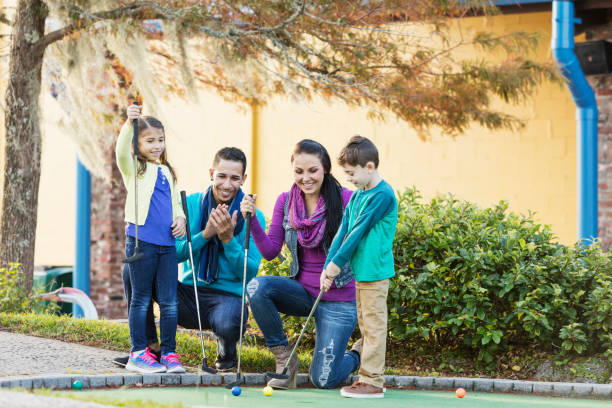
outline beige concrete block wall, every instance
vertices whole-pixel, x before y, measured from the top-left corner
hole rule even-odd
[[[73,265],[75,256],[76,222],[76,166],[77,156],[74,144],[61,128],[59,121],[63,116],[63,112],[47,90],[43,86],[40,99],[41,109],[41,128],[42,138],[41,161],[41,169],[38,204],[38,216],[36,234],[35,265]]]
[[[566,88],[556,84],[545,84],[534,98],[519,106],[511,107],[497,103],[498,107],[525,119],[527,126],[518,133],[503,131],[494,132],[475,127],[455,139],[432,131],[430,140],[424,142],[405,124],[392,119],[385,123],[375,123],[368,121],[364,110],[351,110],[341,104],[328,104],[322,101],[311,104],[292,103],[280,98],[261,110],[259,133],[259,160],[257,164],[259,205],[269,217],[279,192],[288,190],[292,182],[289,160],[294,144],[302,138],[311,138],[325,144],[334,160],[334,174],[343,184],[346,180],[335,160],[344,143],[355,133],[371,138],[378,146],[381,156],[380,173],[398,190],[414,185],[428,198],[441,194],[450,193],[483,206],[491,206],[503,199],[510,201],[512,210],[524,213],[535,211],[540,222],[552,225],[561,242],[569,244],[576,240],[576,162],[574,105]],[[549,12],[519,15],[467,19],[461,24],[465,31],[494,27],[501,32],[517,29],[540,31],[542,36],[537,58],[544,60],[553,60],[549,49],[551,16]]]

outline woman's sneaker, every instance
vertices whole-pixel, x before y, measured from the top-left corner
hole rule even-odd
[[[160,361],[165,367],[167,373],[184,373],[185,371],[182,365],[179,361],[176,353],[169,353],[162,355]]]
[[[126,365],[126,369],[142,373],[161,373],[166,372],[166,367],[162,365],[158,362],[153,354],[147,346],[144,352],[137,355],[131,353],[128,361]]]

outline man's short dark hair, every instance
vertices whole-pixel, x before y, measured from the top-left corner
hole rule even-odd
[[[376,168],[378,167],[379,161],[378,151],[375,145],[367,138],[357,135],[351,138],[347,144],[342,150],[338,158],[338,163],[342,166],[346,164],[353,166],[359,165],[363,167],[369,162],[373,162]]]
[[[234,147],[224,147],[217,152],[213,160],[213,167],[217,166],[221,159],[222,160],[237,161],[242,163],[242,172],[243,176],[245,173],[247,162],[246,157],[244,153],[241,149]]]

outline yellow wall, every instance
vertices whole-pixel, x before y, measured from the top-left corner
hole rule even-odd
[[[42,138],[41,163],[35,255],[35,265],[73,265],[75,253],[76,193],[76,151],[72,142],[59,127],[58,119],[62,117],[61,109],[43,86],[40,100],[41,108],[41,128]]]
[[[345,179],[335,159],[346,140],[355,134],[371,137],[381,152],[380,172],[398,191],[415,184],[427,198],[447,192],[487,207],[503,199],[510,201],[512,209],[524,213],[533,209],[541,222],[551,225],[562,243],[573,243],[576,237],[575,108],[566,87],[546,83],[534,98],[519,107],[502,108],[527,120],[527,127],[519,133],[493,132],[475,128],[454,140],[433,132],[430,141],[422,142],[407,125],[393,119],[384,124],[367,121],[363,110],[350,110],[344,104],[294,103],[280,98],[261,108],[255,117],[224,102],[214,94],[200,93],[198,104],[175,100],[161,102],[162,119],[168,131],[169,159],[178,171],[180,188],[190,192],[203,190],[209,183],[207,171],[215,151],[223,146],[234,145],[243,148],[249,160],[248,174],[256,165],[258,205],[269,218],[277,195],[289,189],[292,182],[290,157],[294,144],[304,137],[318,140],[327,147],[334,162],[333,172],[343,184]],[[61,116],[51,97],[43,96],[43,163],[39,201],[39,221],[35,264],[72,264],[74,256],[75,155],[70,143],[55,124]],[[553,61],[549,48],[551,13],[543,13],[467,19],[462,24],[465,30],[494,28],[501,32],[522,29],[542,32],[542,38],[538,53],[540,59]],[[258,156],[253,164],[251,158],[252,130],[256,130]],[[245,190],[252,191],[249,179]]]
[[[449,192],[484,206],[489,206],[503,199],[511,201],[511,209],[525,213],[533,209],[541,222],[552,225],[561,242],[572,243],[576,238],[575,107],[566,88],[555,84],[545,84],[534,98],[519,107],[501,107],[527,120],[527,127],[519,133],[495,132],[474,128],[454,140],[434,132],[430,141],[422,142],[410,127],[395,120],[382,124],[369,121],[365,118],[365,111],[349,109],[343,104],[328,105],[323,102],[308,104],[289,103],[284,100],[275,100],[268,107],[261,109],[260,126],[260,158],[257,164],[259,206],[270,216],[277,195],[289,188],[292,181],[289,159],[294,145],[301,138],[312,138],[325,145],[334,161],[335,168],[334,173],[341,182],[346,182],[341,170],[335,163],[335,159],[346,140],[356,133],[373,139],[381,154],[380,172],[397,190],[414,185],[427,197]],[[550,50],[550,12],[529,14],[467,19],[461,24],[466,31],[493,27],[500,32],[522,29],[540,31],[542,36],[537,58],[553,61]]]

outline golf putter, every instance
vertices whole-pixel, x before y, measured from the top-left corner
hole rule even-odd
[[[287,374],[289,364],[291,360],[294,356],[297,350],[297,348],[313,314],[317,307],[324,292],[325,291],[321,290],[320,291],[311,310],[296,342],[290,355],[285,364],[281,373],[271,372],[266,372],[265,377],[266,383],[271,379],[288,379],[289,377]]]
[[[237,368],[236,380],[226,385],[225,388],[230,389],[237,385],[244,384],[244,379],[241,374],[241,354],[243,338],[244,305],[246,281],[248,256],[250,237],[251,213],[247,213],[245,216],[245,247],[244,262],[242,286],[242,303],[240,325],[240,332]]]
[[[134,225],[135,229],[135,246],[133,255],[122,260],[123,263],[131,263],[135,262],[139,260],[143,257],[143,253],[140,252],[138,240],[138,171],[138,119],[133,119],[133,142],[134,164],[134,172],[135,194],[135,221]],[[138,104],[135,100],[134,105]]]
[[[199,301],[196,282],[195,266],[194,266],[189,223],[189,216],[187,206],[185,190],[180,192],[182,205],[186,220],[186,233],[191,266],[194,289],[194,293],[196,306],[200,340],[201,344],[202,360],[201,370],[213,374],[217,373],[217,370],[208,366],[204,345],[200,314]]]

